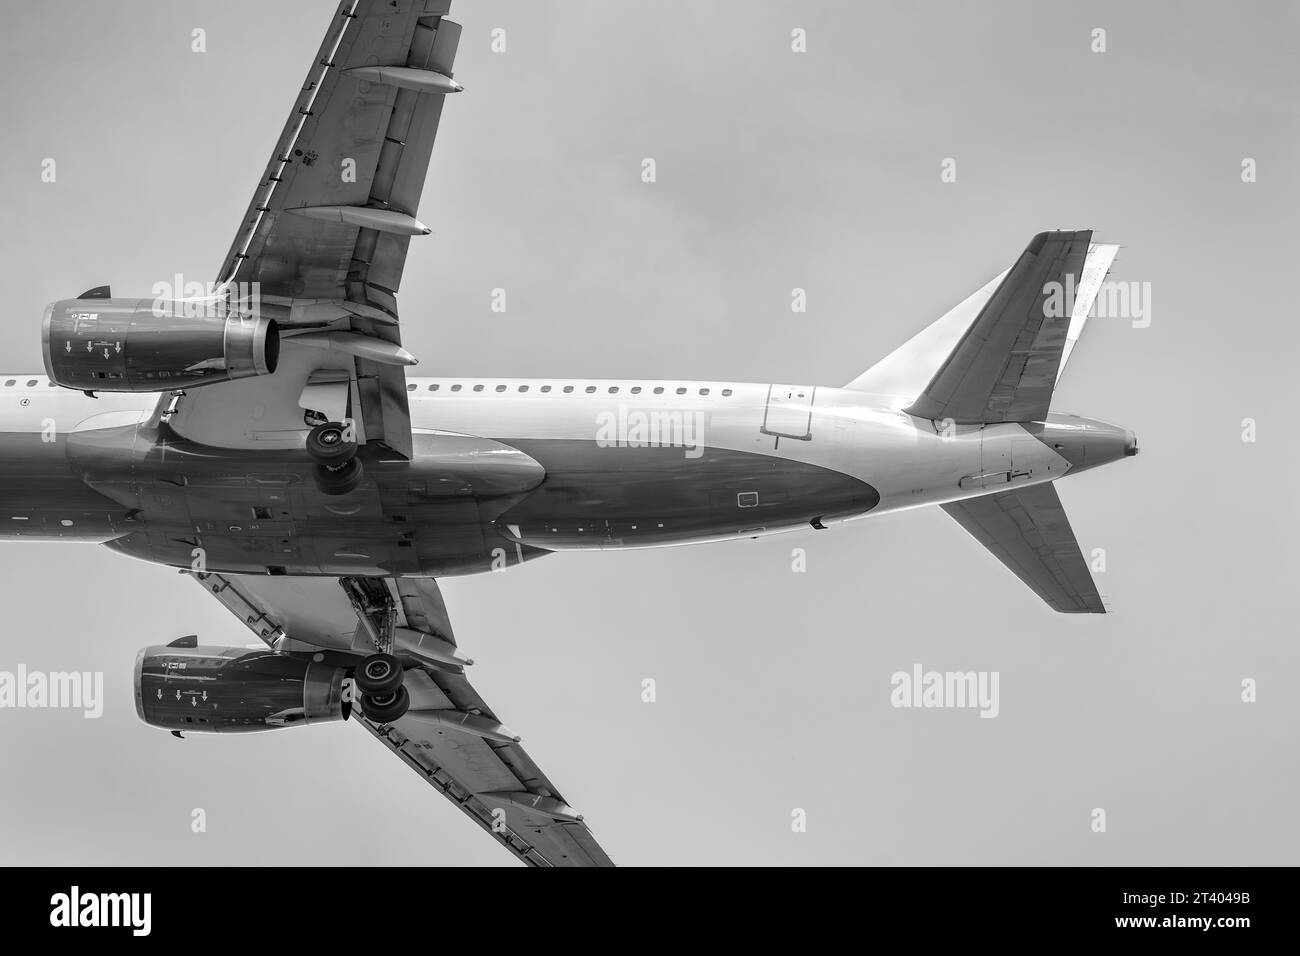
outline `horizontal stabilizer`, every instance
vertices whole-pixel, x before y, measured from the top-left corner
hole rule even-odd
[[[944,510],[1055,610],[1065,613],[1106,613],[1101,599],[1054,486],[1049,482],[942,505]]]

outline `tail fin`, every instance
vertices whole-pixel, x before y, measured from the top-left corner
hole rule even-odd
[[[896,405],[920,417],[967,423],[1040,420],[1047,414],[1051,395],[1119,247],[1091,243],[1091,230],[1047,233],[1036,235],[1015,264],[845,387],[896,398]],[[1052,294],[1061,305],[1070,305],[1069,291],[1075,293],[1068,322],[1063,314],[1049,315]],[[1060,292],[1043,291],[1047,283],[1060,283]]]

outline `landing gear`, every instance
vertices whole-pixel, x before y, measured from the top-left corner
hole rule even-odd
[[[408,710],[410,703],[409,695],[405,687],[399,686],[397,690],[390,694],[380,696],[362,695],[361,700],[361,706],[364,716],[368,719],[378,723],[390,723],[402,717]]]
[[[363,477],[363,467],[357,459],[353,458],[336,467],[316,465],[312,473],[318,490],[328,496],[340,496],[355,490],[359,485]]]
[[[313,428],[307,438],[306,447],[307,453],[316,463],[314,478],[318,489],[324,494],[332,496],[344,495],[354,490],[361,482],[363,475],[362,465],[356,458],[357,444],[349,438],[350,428],[342,423],[326,422]]]
[[[356,670],[355,681],[359,690],[364,694],[379,696],[392,693],[402,685],[403,671],[401,663],[392,654],[376,653],[365,658]]]
[[[392,654],[398,607],[392,592],[384,581],[378,578],[344,576],[337,579],[357,615],[360,626],[377,652],[362,658],[353,669],[352,680],[364,717],[377,723],[389,723],[403,717],[410,705],[410,697],[403,683],[403,663]]]
[[[361,709],[366,718],[379,723],[388,723],[398,719],[406,713],[410,704],[409,694],[403,685],[403,669],[401,663],[390,654],[376,653],[364,659],[357,668],[354,677],[357,688],[361,693]]]
[[[348,440],[348,429],[343,423],[327,422],[313,428],[308,436],[306,445],[307,453],[320,465],[338,465],[354,457],[357,447],[355,441]]]

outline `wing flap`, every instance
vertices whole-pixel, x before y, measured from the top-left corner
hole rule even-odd
[[[1052,483],[1043,483],[1014,490],[942,505],[944,510],[1050,606],[1061,613],[1105,613],[1105,608],[1056,491]]]

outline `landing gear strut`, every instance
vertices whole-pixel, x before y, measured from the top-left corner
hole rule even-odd
[[[309,434],[306,443],[307,454],[315,461],[314,478],[318,489],[324,494],[334,496],[346,494],[359,486],[363,476],[363,467],[356,457],[357,443],[349,438],[349,427],[341,423],[327,422],[316,426]]]
[[[353,676],[354,685],[359,694],[362,713],[368,719],[378,723],[389,723],[403,717],[410,705],[409,693],[403,685],[404,672],[402,662],[392,654],[397,610],[394,598],[381,579],[345,576],[338,580],[357,614],[360,624],[377,651],[364,658],[357,664]]]

